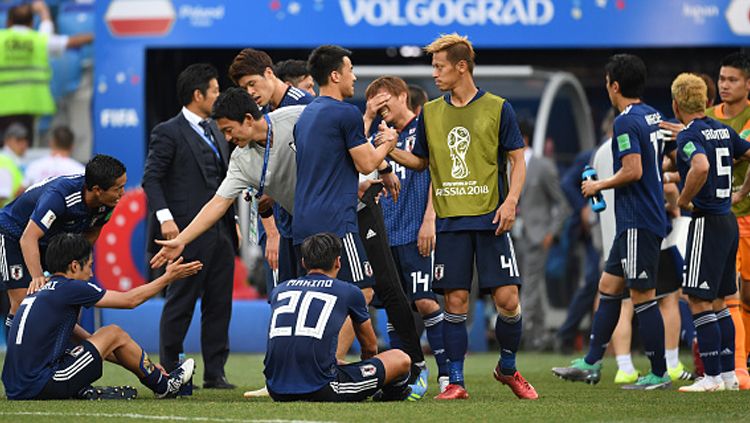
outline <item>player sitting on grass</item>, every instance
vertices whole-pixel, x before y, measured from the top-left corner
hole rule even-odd
[[[356,285],[336,279],[341,266],[342,243],[339,237],[329,232],[310,236],[301,245],[302,262],[308,273],[303,277],[284,282],[273,290],[271,296],[272,315],[269,332],[264,374],[270,396],[276,401],[350,402],[363,400],[372,396],[381,401],[406,399],[412,390],[408,386],[411,358],[401,350],[393,349],[377,354],[377,340],[369,316],[364,296]],[[339,332],[348,315],[352,320],[355,333],[362,347],[361,361],[351,364],[337,363],[336,354]]]
[[[7,397],[12,400],[86,398],[90,399],[113,398],[133,399],[137,391],[131,387],[95,389],[90,385],[102,376],[102,359],[118,364],[135,374],[143,384],[154,392],[157,398],[174,397],[182,385],[193,375],[194,361],[190,358],[168,375],[150,360],[147,354],[125,331],[114,325],[105,326],[90,334],[77,324],[81,307],[95,306],[105,308],[132,309],[162,291],[170,283],[196,273],[203,267],[199,261],[183,263],[182,257],[167,266],[165,274],[152,282],[125,292],[107,291],[89,281],[92,277],[92,246],[82,234],[61,233],[52,239],[47,249],[46,260],[47,269],[54,274],[43,287],[23,300],[11,325],[2,377]]]

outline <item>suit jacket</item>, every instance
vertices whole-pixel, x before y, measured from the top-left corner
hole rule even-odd
[[[151,134],[142,185],[147,196],[149,211],[149,219],[147,232],[148,240],[148,250],[153,253],[158,252],[158,245],[153,242],[154,239],[162,239],[160,225],[154,213],[165,208],[169,209],[179,229],[183,231],[201,209],[216,193],[209,183],[201,148],[207,143],[190,125],[181,112],[173,118],[154,127]],[[210,127],[220,153],[222,165],[219,171],[222,180],[226,175],[230,154],[228,145],[213,121]],[[217,224],[226,226],[234,245],[238,245],[235,227],[235,209],[231,208]],[[186,247],[184,255],[188,258],[200,243],[201,236]]]
[[[544,157],[538,157],[532,155],[527,166],[525,183],[522,192],[519,209],[519,216],[522,220],[522,236],[535,245],[541,244],[544,238],[549,233],[558,235],[565,221],[572,211],[561,189],[560,182],[556,167],[552,161]]]

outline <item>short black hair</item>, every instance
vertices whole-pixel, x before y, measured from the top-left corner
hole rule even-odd
[[[274,68],[274,72],[277,77],[283,81],[296,85],[304,78],[310,74],[310,73],[307,67],[307,62],[301,60],[289,59],[277,63]]]
[[[32,6],[30,3],[22,4],[13,7],[8,11],[7,18],[7,26],[19,25],[23,26],[32,27],[33,23],[34,14]]]
[[[271,58],[266,52],[249,48],[241,50],[235,57],[228,70],[230,79],[236,84],[239,84],[239,80],[243,77],[249,75],[263,75],[267,67],[273,69],[273,63]]]
[[[68,126],[64,125],[60,125],[53,128],[52,133],[52,138],[51,142],[55,147],[59,149],[68,151],[72,150],[74,142],[74,135],[72,131]]]
[[[109,155],[98,154],[91,159],[87,164],[85,168],[85,180],[86,188],[90,190],[95,186],[99,186],[102,190],[106,190],[113,186],[118,178],[120,178],[126,171],[125,165],[117,159]]]
[[[518,124],[522,137],[526,137],[528,140],[528,144],[531,148],[532,145],[534,129],[534,123],[530,119],[527,118],[523,119],[519,119]]]
[[[219,95],[213,106],[212,117],[215,120],[223,118],[242,123],[246,114],[250,114],[254,120],[258,120],[262,118],[262,112],[252,97],[245,89],[238,87],[231,87]]]
[[[326,271],[333,269],[337,258],[341,256],[342,243],[339,237],[331,233],[320,233],[308,237],[303,242],[301,246],[301,252],[304,266],[307,270],[316,269],[320,269]]]
[[[750,78],[750,58],[745,54],[741,52],[735,52],[726,56],[721,60],[720,65],[722,67],[731,67],[739,69],[743,73],[746,78]]]
[[[408,84],[409,96],[409,108],[413,113],[420,107],[424,105],[428,100],[427,94],[424,89],[420,86],[415,84]]]
[[[647,73],[645,63],[637,56],[630,54],[617,54],[610,57],[609,61],[605,66],[605,74],[609,76],[609,83],[618,82],[621,94],[627,98],[641,98],[645,89]]]
[[[63,273],[67,271],[69,266],[73,261],[77,261],[82,265],[91,257],[92,251],[91,243],[81,234],[75,233],[60,233],[53,237],[47,247],[45,261],[47,271],[51,273]]]
[[[189,66],[180,73],[177,79],[177,91],[178,99],[181,105],[185,106],[191,103],[193,98],[193,93],[197,88],[205,96],[211,80],[218,79],[218,72],[213,65],[206,63],[197,63]]]
[[[308,69],[315,82],[320,86],[328,85],[330,73],[335,70],[341,70],[343,63],[344,57],[350,57],[353,52],[339,46],[331,45],[323,45],[313,50],[308,59]]]

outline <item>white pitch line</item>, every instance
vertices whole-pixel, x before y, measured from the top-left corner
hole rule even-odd
[[[250,423],[332,423],[330,422],[324,422],[301,420],[294,420],[274,419],[270,420],[258,419],[211,418],[213,417],[191,416],[157,415],[148,415],[131,413],[121,414],[99,413],[77,413],[55,412],[0,412],[0,415],[15,416],[48,416],[71,417],[92,417],[115,418],[143,419],[150,420],[185,421],[214,422],[239,423],[243,422]]]

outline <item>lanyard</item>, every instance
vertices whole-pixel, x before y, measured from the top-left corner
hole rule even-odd
[[[270,119],[266,113],[264,117],[267,123],[268,128],[267,132],[266,143],[264,153],[264,157],[261,177],[259,185],[255,198],[260,199],[263,194],[265,186],[266,175],[268,166],[270,150],[271,146],[272,128],[272,124]]]

